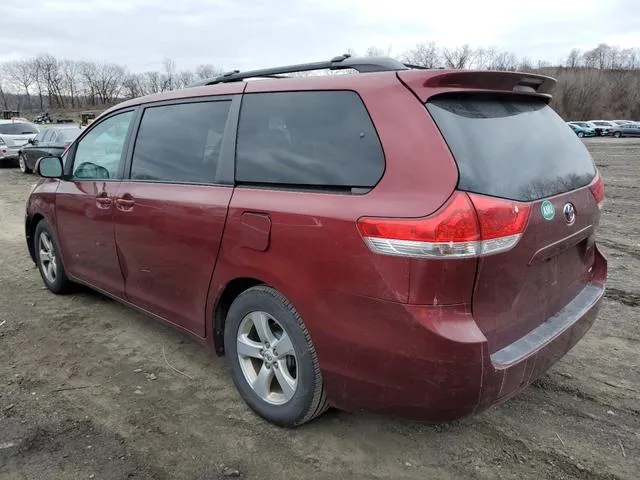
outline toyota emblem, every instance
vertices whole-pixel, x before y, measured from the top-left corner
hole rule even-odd
[[[568,225],[573,225],[575,221],[576,215],[575,208],[573,204],[571,203],[566,203],[563,208],[563,213],[566,221]]]

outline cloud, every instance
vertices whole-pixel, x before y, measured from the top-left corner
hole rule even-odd
[[[326,59],[352,48],[361,52],[374,45],[398,54],[420,42],[433,41],[441,45],[452,46],[468,43],[474,46],[494,46],[536,59],[557,61],[575,47],[587,50],[603,42],[629,47],[640,46],[640,13],[634,0],[582,0],[578,2],[551,2],[540,8],[507,0],[459,0],[455,3],[408,0],[183,0],[179,2],[159,2],[152,0],[2,0],[2,28],[0,32],[0,61],[27,57],[46,52],[62,58],[115,62],[125,65],[132,70],[160,69],[164,57],[174,58],[179,69],[193,68],[200,63],[210,63],[225,69],[243,69]]]

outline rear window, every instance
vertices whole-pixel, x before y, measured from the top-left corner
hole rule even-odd
[[[0,134],[12,135],[35,134],[40,133],[36,126],[28,123],[16,123],[10,123],[0,124]]]
[[[527,99],[472,97],[459,96],[435,98],[427,103],[427,108],[441,131],[456,161],[459,171],[459,189],[467,191],[521,201],[531,201],[572,190],[589,184],[595,175],[595,168],[591,157],[583,143],[558,115],[543,101]]]
[[[247,183],[323,187],[374,187],[384,172],[384,157],[378,137],[371,120],[360,98],[356,93],[347,91],[264,93],[248,94],[243,97],[238,134],[236,170],[236,181]]]

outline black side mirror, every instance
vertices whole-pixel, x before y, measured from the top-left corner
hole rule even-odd
[[[48,157],[43,157],[39,159],[35,167],[37,174],[44,178],[61,178],[63,175],[63,169],[62,160],[60,157],[50,156]]]
[[[32,138],[30,138],[29,140],[28,138],[28,143],[30,144],[34,144],[38,141]]]

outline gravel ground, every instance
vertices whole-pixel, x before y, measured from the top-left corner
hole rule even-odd
[[[215,358],[183,335],[95,293],[83,291],[68,297],[57,297],[44,290],[40,278],[27,253],[23,233],[24,203],[35,177],[20,174],[16,169],[0,169],[0,479],[202,479],[221,478],[270,479],[333,478],[424,479],[637,479],[640,475],[640,328],[639,320],[640,286],[640,140],[593,139],[586,142],[605,178],[607,197],[598,238],[609,261],[610,275],[607,297],[597,323],[582,341],[543,378],[513,399],[471,419],[448,424],[431,425],[332,411],[305,427],[290,432],[270,425],[254,416],[235,393],[224,359]]]

